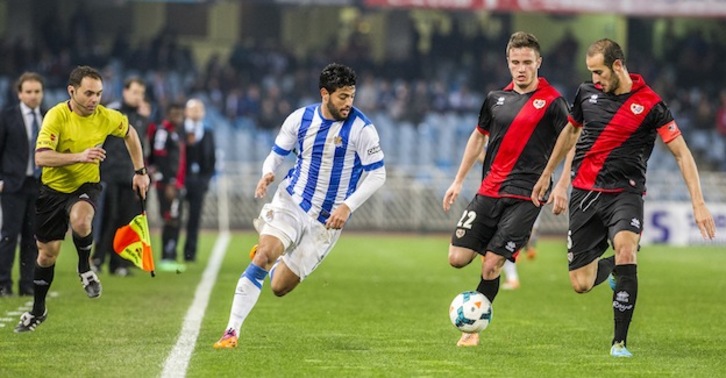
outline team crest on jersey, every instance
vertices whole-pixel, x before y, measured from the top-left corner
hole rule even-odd
[[[466,232],[464,229],[457,229],[455,232],[456,237],[459,238],[465,237],[464,236]]]
[[[537,99],[533,101],[533,105],[536,109],[540,109],[544,107],[546,103],[546,100],[541,99]]]
[[[341,136],[335,136],[334,139],[334,143],[336,147],[341,147],[343,143],[343,140]]]
[[[636,115],[638,115],[642,113],[644,109],[644,106],[642,105],[633,103],[630,107],[631,111]]]

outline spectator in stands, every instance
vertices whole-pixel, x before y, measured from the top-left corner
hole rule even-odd
[[[186,175],[184,183],[185,189],[184,201],[188,204],[189,213],[186,228],[186,239],[184,249],[184,262],[195,262],[197,257],[198,241],[204,198],[209,188],[210,181],[215,172],[216,158],[216,145],[212,127],[205,120],[205,105],[200,99],[189,99],[186,104],[184,126],[186,157]]]
[[[519,250],[525,246],[540,210],[529,201],[531,189],[547,162],[546,158],[552,150],[558,135],[567,122],[567,103],[557,90],[537,74],[542,62],[539,42],[534,35],[518,31],[511,36],[506,48],[506,57],[512,80],[503,90],[493,91],[488,94],[481,107],[477,126],[471,133],[455,178],[443,197],[443,208],[447,212],[457,199],[467,175],[486,144],[487,149],[484,161],[484,176],[477,194],[462,214],[451,237],[449,249],[449,263],[456,268],[466,267],[479,254],[484,256],[477,291],[485,295],[492,304],[500,289],[500,272],[506,260],[514,261]],[[463,333],[456,346],[477,346],[480,336],[476,333]],[[564,206],[564,201],[554,206]]]
[[[602,39],[591,44],[586,53],[586,66],[592,74],[592,82],[580,84],[569,118],[569,122],[558,138],[557,145],[532,192],[532,202],[539,207],[546,198],[551,177],[559,162],[567,155],[564,171],[551,198],[557,203],[567,198],[565,188],[569,185],[572,171],[572,191],[569,204],[568,256],[571,285],[576,292],[585,293],[606,280],[612,272],[614,278],[612,300],[615,326],[610,352],[612,357],[632,357],[627,347],[627,337],[638,295],[636,255],[643,224],[643,196],[645,188],[647,162],[658,134],[676,159],[690,193],[693,207],[694,219],[704,239],[713,239],[715,235],[715,224],[702,195],[697,167],[669,109],[661,99],[645,82],[641,75],[628,73],[623,51],[617,43],[609,39]],[[607,258],[599,258],[608,247],[609,241],[616,254]],[[555,206],[555,214],[562,212],[563,208]]]
[[[175,102],[167,107],[165,119],[158,126],[153,123],[150,127],[149,132],[152,149],[149,159],[149,169],[155,182],[160,213],[163,222],[162,231],[162,259],[159,265],[159,271],[180,272],[186,269],[185,265],[177,261],[177,250],[181,224],[186,166],[185,155],[185,144],[182,136],[184,125],[184,108]]]

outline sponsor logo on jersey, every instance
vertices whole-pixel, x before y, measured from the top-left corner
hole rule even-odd
[[[598,99],[598,95],[596,94],[594,94],[590,96],[589,102],[593,104],[596,104]]]
[[[499,97],[496,104],[498,106],[504,105],[505,98],[503,97]]]
[[[380,145],[378,145],[372,148],[367,151],[368,155],[373,155],[380,152],[381,150],[381,149]]]
[[[638,229],[640,229],[641,225],[641,223],[639,219],[635,218],[633,218],[630,223],[631,225],[632,226]]]
[[[644,106],[642,105],[633,103],[630,107],[631,111],[636,115],[638,115],[642,113],[644,109]]]
[[[536,109],[540,109],[544,107],[546,104],[546,100],[541,99],[537,99],[533,101],[533,105]]]

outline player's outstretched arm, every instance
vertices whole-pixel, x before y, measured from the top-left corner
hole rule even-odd
[[[489,137],[475,129],[472,133],[469,138],[458,170],[455,179],[447,190],[443,199],[443,208],[446,213],[457,199],[464,181],[468,173],[483,151]]]
[[[712,240],[715,236],[715,223],[711,214],[705,204],[700,183],[700,179],[695,161],[683,137],[679,136],[666,145],[674,156],[682,174],[690,195],[694,214],[694,219],[701,232],[702,238]]]

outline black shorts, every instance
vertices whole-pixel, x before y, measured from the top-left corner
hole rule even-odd
[[[483,255],[489,251],[513,261],[518,251],[525,246],[531,234],[533,225],[540,211],[531,201],[511,198],[495,198],[476,195],[462,215],[451,238],[451,244],[454,246],[467,248],[475,251]]]
[[[65,193],[56,191],[44,185],[41,186],[39,196],[36,205],[37,223],[36,239],[41,242],[46,243],[52,241],[64,239],[69,226],[69,217],[72,206],[79,201],[85,201],[90,203],[95,209],[97,201],[101,192],[101,185],[98,183],[85,183],[75,191],[71,193]]]
[[[621,231],[630,231],[638,234],[642,234],[644,201],[641,194],[627,192],[611,193],[588,191],[573,188],[569,204],[568,256],[569,267],[570,271],[586,266],[601,256],[613,241],[615,235]]]

